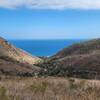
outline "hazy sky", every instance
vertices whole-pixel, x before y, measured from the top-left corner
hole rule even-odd
[[[100,36],[100,0],[12,0],[0,0],[0,36],[2,36],[9,39],[70,39],[91,38],[99,38]]]

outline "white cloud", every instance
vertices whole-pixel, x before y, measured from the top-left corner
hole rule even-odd
[[[100,0],[0,0],[0,7],[7,8],[15,8],[24,6],[25,7],[35,9],[69,9],[67,8],[76,9],[100,9]]]

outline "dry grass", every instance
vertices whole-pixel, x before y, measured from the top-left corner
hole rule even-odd
[[[34,78],[36,77],[30,78],[23,78],[17,77],[9,78],[2,77],[0,81],[0,100],[100,100],[100,81],[92,80],[86,80],[66,78],[56,78],[52,77],[44,78]]]

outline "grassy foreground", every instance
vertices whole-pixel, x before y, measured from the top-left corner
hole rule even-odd
[[[48,77],[46,78],[38,78],[32,77],[34,78],[28,78],[12,77],[2,77],[0,80],[0,100],[100,100],[100,81],[92,80],[83,80],[79,79],[63,78]]]

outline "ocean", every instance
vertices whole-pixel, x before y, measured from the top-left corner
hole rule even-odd
[[[82,41],[83,41],[85,40],[81,40],[77,39],[79,40],[9,40],[11,43],[17,47],[22,49],[33,55],[38,56],[51,56],[55,54],[59,51],[66,47],[67,47],[75,43]]]

